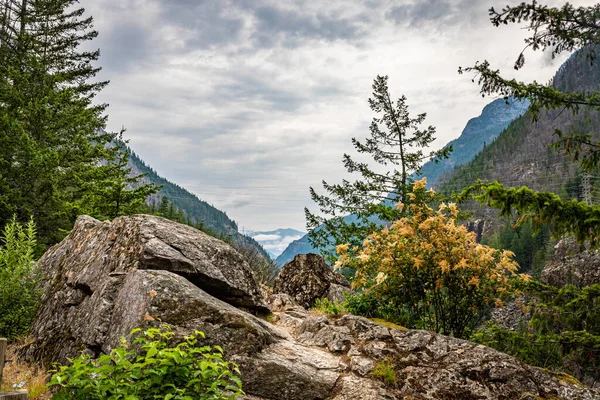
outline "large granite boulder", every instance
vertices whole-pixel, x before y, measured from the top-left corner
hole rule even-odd
[[[252,275],[249,265],[237,251],[227,244],[196,229],[161,217],[144,215],[117,218],[111,222],[101,222],[85,215],[78,219],[71,233],[60,243],[49,250],[38,262],[43,271],[45,284],[44,296],[66,296],[65,301],[77,306],[87,296],[96,292],[108,276],[116,277],[136,270],[165,270],[184,277],[208,293],[230,304],[261,312],[269,312],[258,286]],[[50,305],[47,299],[41,299],[47,309]]]
[[[160,320],[177,328],[187,328],[191,323],[208,334],[218,329],[220,336],[228,334],[227,324],[233,324],[232,335],[240,335],[249,340],[248,345],[235,346],[240,349],[251,347],[260,350],[258,343],[266,344],[274,341],[259,320],[248,322],[251,316],[225,303],[255,311],[269,312],[246,262],[232,247],[193,228],[159,217],[138,215],[118,218],[111,222],[101,222],[86,216],[80,217],[71,233],[60,243],[49,250],[38,262],[43,274],[41,304],[31,331],[38,343],[29,350],[38,358],[54,361],[63,361],[84,349],[95,354],[106,352],[119,343],[119,339],[147,319]]]
[[[296,256],[293,260],[284,265],[279,274],[275,279],[273,292],[276,294],[287,294],[293,298],[297,303],[303,307],[308,308],[312,307],[317,299],[326,298],[333,302],[339,302],[345,300],[344,293],[349,290],[350,284],[344,276],[332,270],[325,262],[321,256],[314,254],[301,254]]]
[[[590,249],[586,247],[582,249],[573,238],[561,239],[556,245],[551,260],[547,263],[542,272],[542,281],[553,286],[561,287],[567,284],[571,284],[580,287],[588,286],[593,284],[600,283],[600,249]]]
[[[230,354],[254,354],[261,351],[264,347],[282,338],[269,324],[208,294],[194,285],[185,278],[168,271],[152,270],[134,270],[126,274],[99,277],[93,292],[81,294],[76,303],[73,299],[71,288],[65,285],[62,290],[44,290],[40,310],[33,325],[31,333],[35,340],[25,351],[27,358],[44,361],[48,364],[54,362],[64,362],[84,351],[96,356],[110,351],[120,345],[120,337],[127,337],[131,330],[138,327],[155,326],[168,323],[179,337],[199,329],[206,333],[208,344],[219,344]]]

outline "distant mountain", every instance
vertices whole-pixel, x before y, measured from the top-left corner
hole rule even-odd
[[[289,244],[287,248],[277,257],[275,261],[278,265],[282,266],[293,259],[297,254],[319,253],[318,249],[314,249],[308,240],[308,236],[304,234],[300,239],[296,240]]]
[[[455,168],[455,166],[469,162],[483,149],[484,145],[492,142],[512,121],[521,116],[526,112],[529,106],[529,101],[510,100],[498,99],[484,107],[480,116],[474,118],[469,121],[460,136],[456,139],[448,143],[445,147],[453,146],[453,151],[448,159],[443,160],[438,163],[431,161],[424,164],[419,176],[413,178],[418,178],[423,176],[427,177],[428,186],[434,186],[442,174]]]
[[[278,229],[270,231],[248,231],[244,233],[258,242],[270,254],[273,259],[277,258],[288,246],[292,242],[299,239],[307,233],[304,232],[288,228],[286,229]]]
[[[132,151],[129,160],[129,165],[132,175],[147,174],[144,178],[144,182],[151,182],[164,187],[156,194],[146,199],[149,205],[153,203],[158,205],[164,196],[192,223],[197,224],[201,224],[217,235],[231,238],[237,244],[241,246],[248,246],[253,248],[264,257],[268,259],[271,257],[258,242],[251,238],[238,232],[238,227],[237,223],[229,218],[226,213],[200,199],[186,189],[158,175],[158,173],[148,165]]]
[[[427,177],[429,187],[434,185],[445,172],[453,170],[457,166],[461,165],[470,161],[484,148],[484,144],[492,142],[511,122],[525,113],[529,105],[528,101],[518,101],[512,100],[507,103],[504,99],[497,99],[486,106],[479,117],[471,119],[467,124],[460,137],[447,144],[455,147],[449,159],[443,160],[437,164],[431,161],[424,164],[421,174],[413,178]],[[308,241],[308,236],[306,235],[291,243],[276,260],[279,265],[283,265],[294,258],[296,254],[319,253]]]

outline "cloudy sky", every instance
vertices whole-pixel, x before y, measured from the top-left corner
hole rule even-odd
[[[437,148],[458,136],[469,119],[476,116],[491,99],[482,99],[469,76],[458,75],[457,69],[485,59],[509,75],[527,32],[516,26],[494,28],[488,21],[487,10],[492,6],[501,7],[507,0],[127,0],[81,0],[100,34],[94,45],[101,49],[102,78],[112,82],[98,99],[109,104],[109,129],[116,130],[125,125],[132,149],[160,174],[228,213],[245,230],[264,230],[287,227],[304,230],[303,206],[311,206],[308,186],[320,187],[320,181],[338,182],[346,175],[341,162],[343,152],[352,152],[351,137],[366,137],[372,115],[367,102],[375,75],[389,75],[392,97],[407,96],[412,113],[427,112],[427,122],[437,127]],[[553,60],[542,54],[528,53],[526,67],[516,75],[521,79],[547,82],[564,58]],[[575,4],[592,4],[586,0],[574,0]]]

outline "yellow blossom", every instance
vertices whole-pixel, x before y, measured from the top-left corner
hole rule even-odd
[[[466,259],[464,258],[462,258],[459,262],[459,263],[455,265],[453,269],[455,270],[460,269],[465,269],[468,267],[468,263]]]
[[[362,253],[356,258],[358,259],[362,262],[364,262],[368,261],[370,257],[369,256],[368,254]]]
[[[448,208],[453,216],[457,216],[458,212],[458,211],[457,207],[455,203],[450,203],[448,206]]]
[[[415,190],[422,189],[426,186],[427,182],[427,178],[425,177],[420,180],[415,182],[414,183],[414,188]]]
[[[399,202],[396,204],[396,208],[401,211],[404,209],[404,204],[402,202]]]
[[[498,298],[498,299],[495,300],[495,306],[500,308],[504,307],[504,304],[502,300]]]
[[[387,275],[382,272],[379,272],[376,278],[376,283],[379,285],[383,283],[387,278]]]
[[[479,278],[473,275],[467,284],[468,285],[478,287],[480,282]]]
[[[442,273],[446,273],[450,272],[450,268],[448,262],[445,260],[441,260],[439,264],[440,268],[442,272]]]
[[[531,276],[527,274],[519,274],[519,277],[525,282],[529,282],[531,280]]]
[[[348,250],[350,246],[348,245],[350,244],[341,244],[337,246],[336,249],[337,254],[339,254]]]
[[[415,258],[413,262],[414,262],[414,266],[416,269],[420,269],[423,265],[425,262],[421,257],[420,255],[419,257]]]

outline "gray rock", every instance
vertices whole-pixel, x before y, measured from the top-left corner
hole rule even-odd
[[[85,215],[78,219],[70,235],[57,245],[53,247],[40,259],[39,264],[45,275],[45,281],[55,286],[57,291],[69,297],[68,301],[75,305],[86,296],[96,291],[106,275],[119,276],[135,269],[166,270],[185,277],[197,286],[214,296],[233,305],[263,312],[269,311],[246,261],[235,249],[223,242],[191,227],[160,217],[144,215],[117,218],[111,222],[101,222]]]
[[[127,337],[131,330],[138,327],[157,326],[161,323],[169,324],[177,335],[181,336],[199,330],[206,334],[206,345],[221,345],[228,354],[256,354],[265,347],[284,338],[267,323],[208,294],[184,278],[169,271],[135,270],[125,275],[113,277],[107,276],[96,285],[96,290],[76,306],[64,305],[60,288],[53,290],[47,286],[43,301],[31,333],[37,340],[26,349],[27,358],[45,361],[49,366],[51,362],[65,362],[83,350],[96,356],[110,351],[120,345],[120,337]],[[70,290],[65,284],[62,289]]]
[[[307,308],[312,307],[317,299],[324,298],[328,298],[339,301],[344,299],[343,292],[350,287],[349,283],[345,277],[331,269],[325,262],[321,256],[314,254],[301,254],[296,256],[293,260],[284,265],[274,283],[274,293],[279,294],[288,294],[301,306]]]
[[[586,247],[582,249],[573,238],[567,238],[559,241],[556,245],[551,259],[545,266],[542,272],[541,280],[550,285],[561,287],[567,284],[571,284],[580,287],[588,286],[593,284],[600,283],[600,249],[592,250]]]
[[[352,398],[381,399],[519,399],[527,393],[543,398],[580,399],[600,399],[600,392],[564,380],[560,376],[523,364],[515,358],[486,347],[463,340],[447,337],[427,331],[391,329],[377,324],[365,318],[348,315],[336,320],[308,314],[305,318],[288,318],[281,316],[277,321],[297,322],[297,326],[288,328],[293,337],[300,343],[332,352],[331,344],[342,341],[348,348],[345,376],[337,383],[335,399],[343,400]],[[370,372],[382,361],[391,362],[396,376],[396,383],[378,383]]]
[[[291,341],[286,341],[275,344],[252,358],[232,359],[240,365],[245,391],[250,394],[269,399],[309,400],[330,398],[340,374],[341,367],[339,358],[321,350],[307,347]]]

